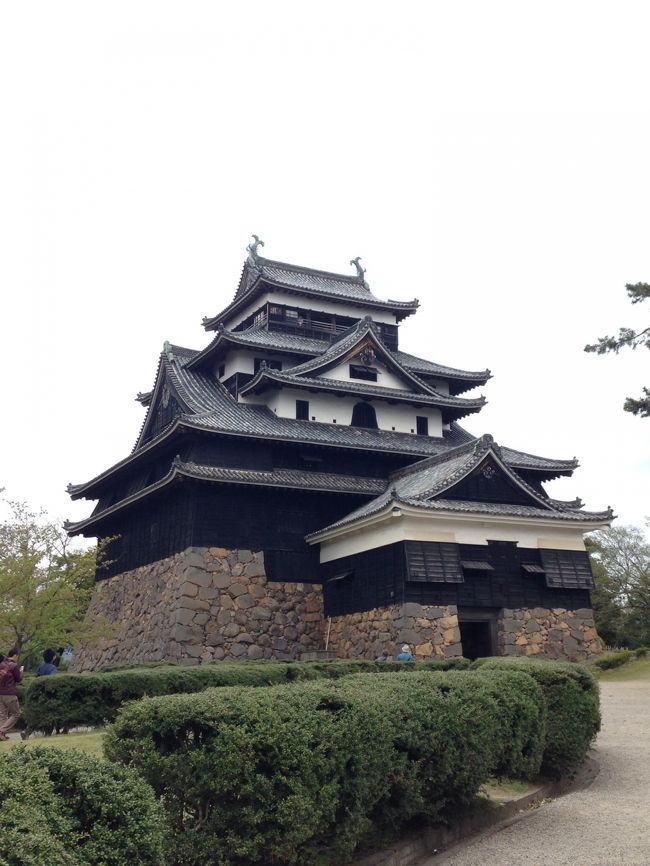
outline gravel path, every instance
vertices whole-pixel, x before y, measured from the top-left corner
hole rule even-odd
[[[650,680],[601,684],[603,727],[597,741],[596,758],[601,765],[600,774],[589,788],[575,792],[548,803],[521,819],[497,831],[492,831],[461,844],[450,851],[426,860],[421,866],[562,866],[650,866]]]

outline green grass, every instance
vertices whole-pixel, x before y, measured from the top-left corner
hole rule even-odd
[[[594,672],[597,672],[598,679],[603,682],[617,682],[639,680],[646,680],[650,679],[650,657],[632,660],[620,667],[600,672],[597,668],[593,668]]]
[[[65,734],[49,736],[30,736],[25,743],[28,747],[42,746],[65,749],[78,749],[103,760],[103,730],[86,733]],[[24,742],[19,738],[0,743],[0,755]]]

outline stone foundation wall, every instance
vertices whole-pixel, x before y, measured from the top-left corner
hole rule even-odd
[[[413,603],[370,610],[332,618],[329,634],[328,648],[344,658],[359,658],[374,659],[384,651],[394,657],[399,653],[403,644],[409,644],[417,658],[424,659],[439,657],[461,656],[462,652],[456,606],[438,607]]]
[[[499,654],[504,655],[533,656],[577,662],[587,661],[601,652],[593,616],[592,609],[581,609],[574,611],[564,609],[527,608],[512,610],[504,609],[499,620]]]
[[[198,547],[97,583],[87,617],[102,617],[114,625],[111,637],[77,649],[72,670],[87,671],[110,665],[162,661],[197,664],[226,659],[265,659],[290,660],[324,649],[326,627],[321,585],[267,582],[262,552]],[[394,657],[407,642],[418,659],[463,655],[456,607],[407,603],[331,618],[328,649],[343,658],[375,658],[384,650]],[[601,652],[591,609],[504,609],[498,619],[498,654],[503,655],[532,656],[584,662]]]
[[[75,652],[73,671],[86,671],[109,665],[157,661],[196,664],[223,659],[299,659],[302,653],[323,649],[323,599],[320,585],[295,583],[268,583],[265,575],[263,553],[212,547],[188,549],[182,553],[113,577],[98,583],[88,612],[88,618],[103,617],[114,625],[111,638],[83,646]]]

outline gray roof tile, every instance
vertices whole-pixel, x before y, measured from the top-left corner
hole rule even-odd
[[[370,495],[375,495],[385,489],[386,485],[385,479],[293,469],[276,469],[265,471],[209,466],[188,462],[176,462],[175,464],[183,474],[193,478],[255,485],[340,492]]]
[[[408,301],[382,300],[378,298],[355,276],[338,274],[266,259],[259,257],[256,266],[245,263],[239,286],[232,302],[215,316],[205,318],[203,324],[206,329],[212,329],[254,298],[263,283],[269,284],[308,296],[327,298],[341,301],[346,304],[361,304],[366,307],[389,310],[402,317],[416,311],[418,304],[417,300]]]
[[[458,417],[479,411],[485,403],[485,397],[470,399],[448,396],[437,392],[431,393],[419,393],[374,385],[366,382],[339,381],[322,377],[310,377],[302,375],[294,375],[294,368],[285,372],[267,368],[261,369],[254,379],[240,390],[242,394],[258,391],[266,382],[271,383],[276,382],[284,385],[321,390],[330,392],[351,393],[378,399],[407,402],[422,405],[458,409]]]
[[[332,492],[371,496],[375,495],[384,489],[386,484],[385,479],[330,473],[314,472],[305,470],[277,469],[268,471],[237,469],[199,464],[175,458],[171,463],[170,468],[164,477],[153,483],[139,487],[118,502],[106,508],[96,510],[89,517],[77,522],[66,522],[65,529],[72,534],[77,534],[99,520],[112,515],[142,498],[170,484],[176,477],[180,476],[219,483],[244,484],[254,486],[306,489],[323,492]]]
[[[548,519],[588,521],[594,522],[611,519],[611,510],[604,512],[585,512],[577,510],[575,502],[565,503],[543,497],[520,477],[508,462],[503,452],[488,434],[479,439],[463,444],[457,448],[413,464],[392,474],[389,478],[387,489],[377,497],[325,529],[330,530],[354,523],[381,511],[393,502],[397,505],[403,503],[430,510],[445,510],[544,518]],[[530,497],[532,505],[517,505],[483,502],[462,502],[444,499],[444,493],[455,485],[483,462],[489,454],[503,469]]]

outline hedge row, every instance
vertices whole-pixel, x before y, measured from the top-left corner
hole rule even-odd
[[[598,658],[594,663],[595,666],[602,670],[612,669],[623,665],[630,661],[635,655],[632,651],[625,649],[618,651],[605,653]]]
[[[469,803],[489,776],[500,773],[534,777],[539,769],[545,737],[545,702],[541,689],[531,677],[515,670],[506,671],[353,675],[333,681],[316,681],[265,689],[235,688],[209,689],[198,694],[150,698],[125,706],[106,736],[106,755],[138,770],[166,805],[172,865],[180,866],[242,866],[265,863],[310,865],[342,863],[360,845],[389,827],[397,830],[416,815],[438,820]]]
[[[590,746],[599,730],[601,721],[598,682],[586,667],[566,662],[550,662],[513,658],[492,658],[480,660],[474,663],[474,669],[480,671],[518,671],[526,673],[536,681],[544,694],[548,719],[545,746],[541,770],[544,774],[558,778],[577,767],[584,761]]]
[[[469,662],[461,658],[404,665],[397,663],[376,663],[372,661],[336,661],[320,663],[287,663],[279,662],[245,663],[228,662],[192,667],[170,666],[140,668],[93,674],[63,674],[35,679],[24,691],[23,712],[24,721],[30,729],[49,733],[81,726],[100,726],[114,719],[120,707],[126,702],[148,696],[196,692],[209,687],[241,686],[264,686],[287,683],[294,680],[336,678],[358,671],[386,672],[391,670],[412,668],[434,670],[469,667]]]
[[[100,761],[80,752],[51,749],[28,749],[22,747],[6,752],[0,765],[0,865],[5,866],[127,866],[158,866],[163,861],[165,824],[164,814],[150,787],[132,770]]]

